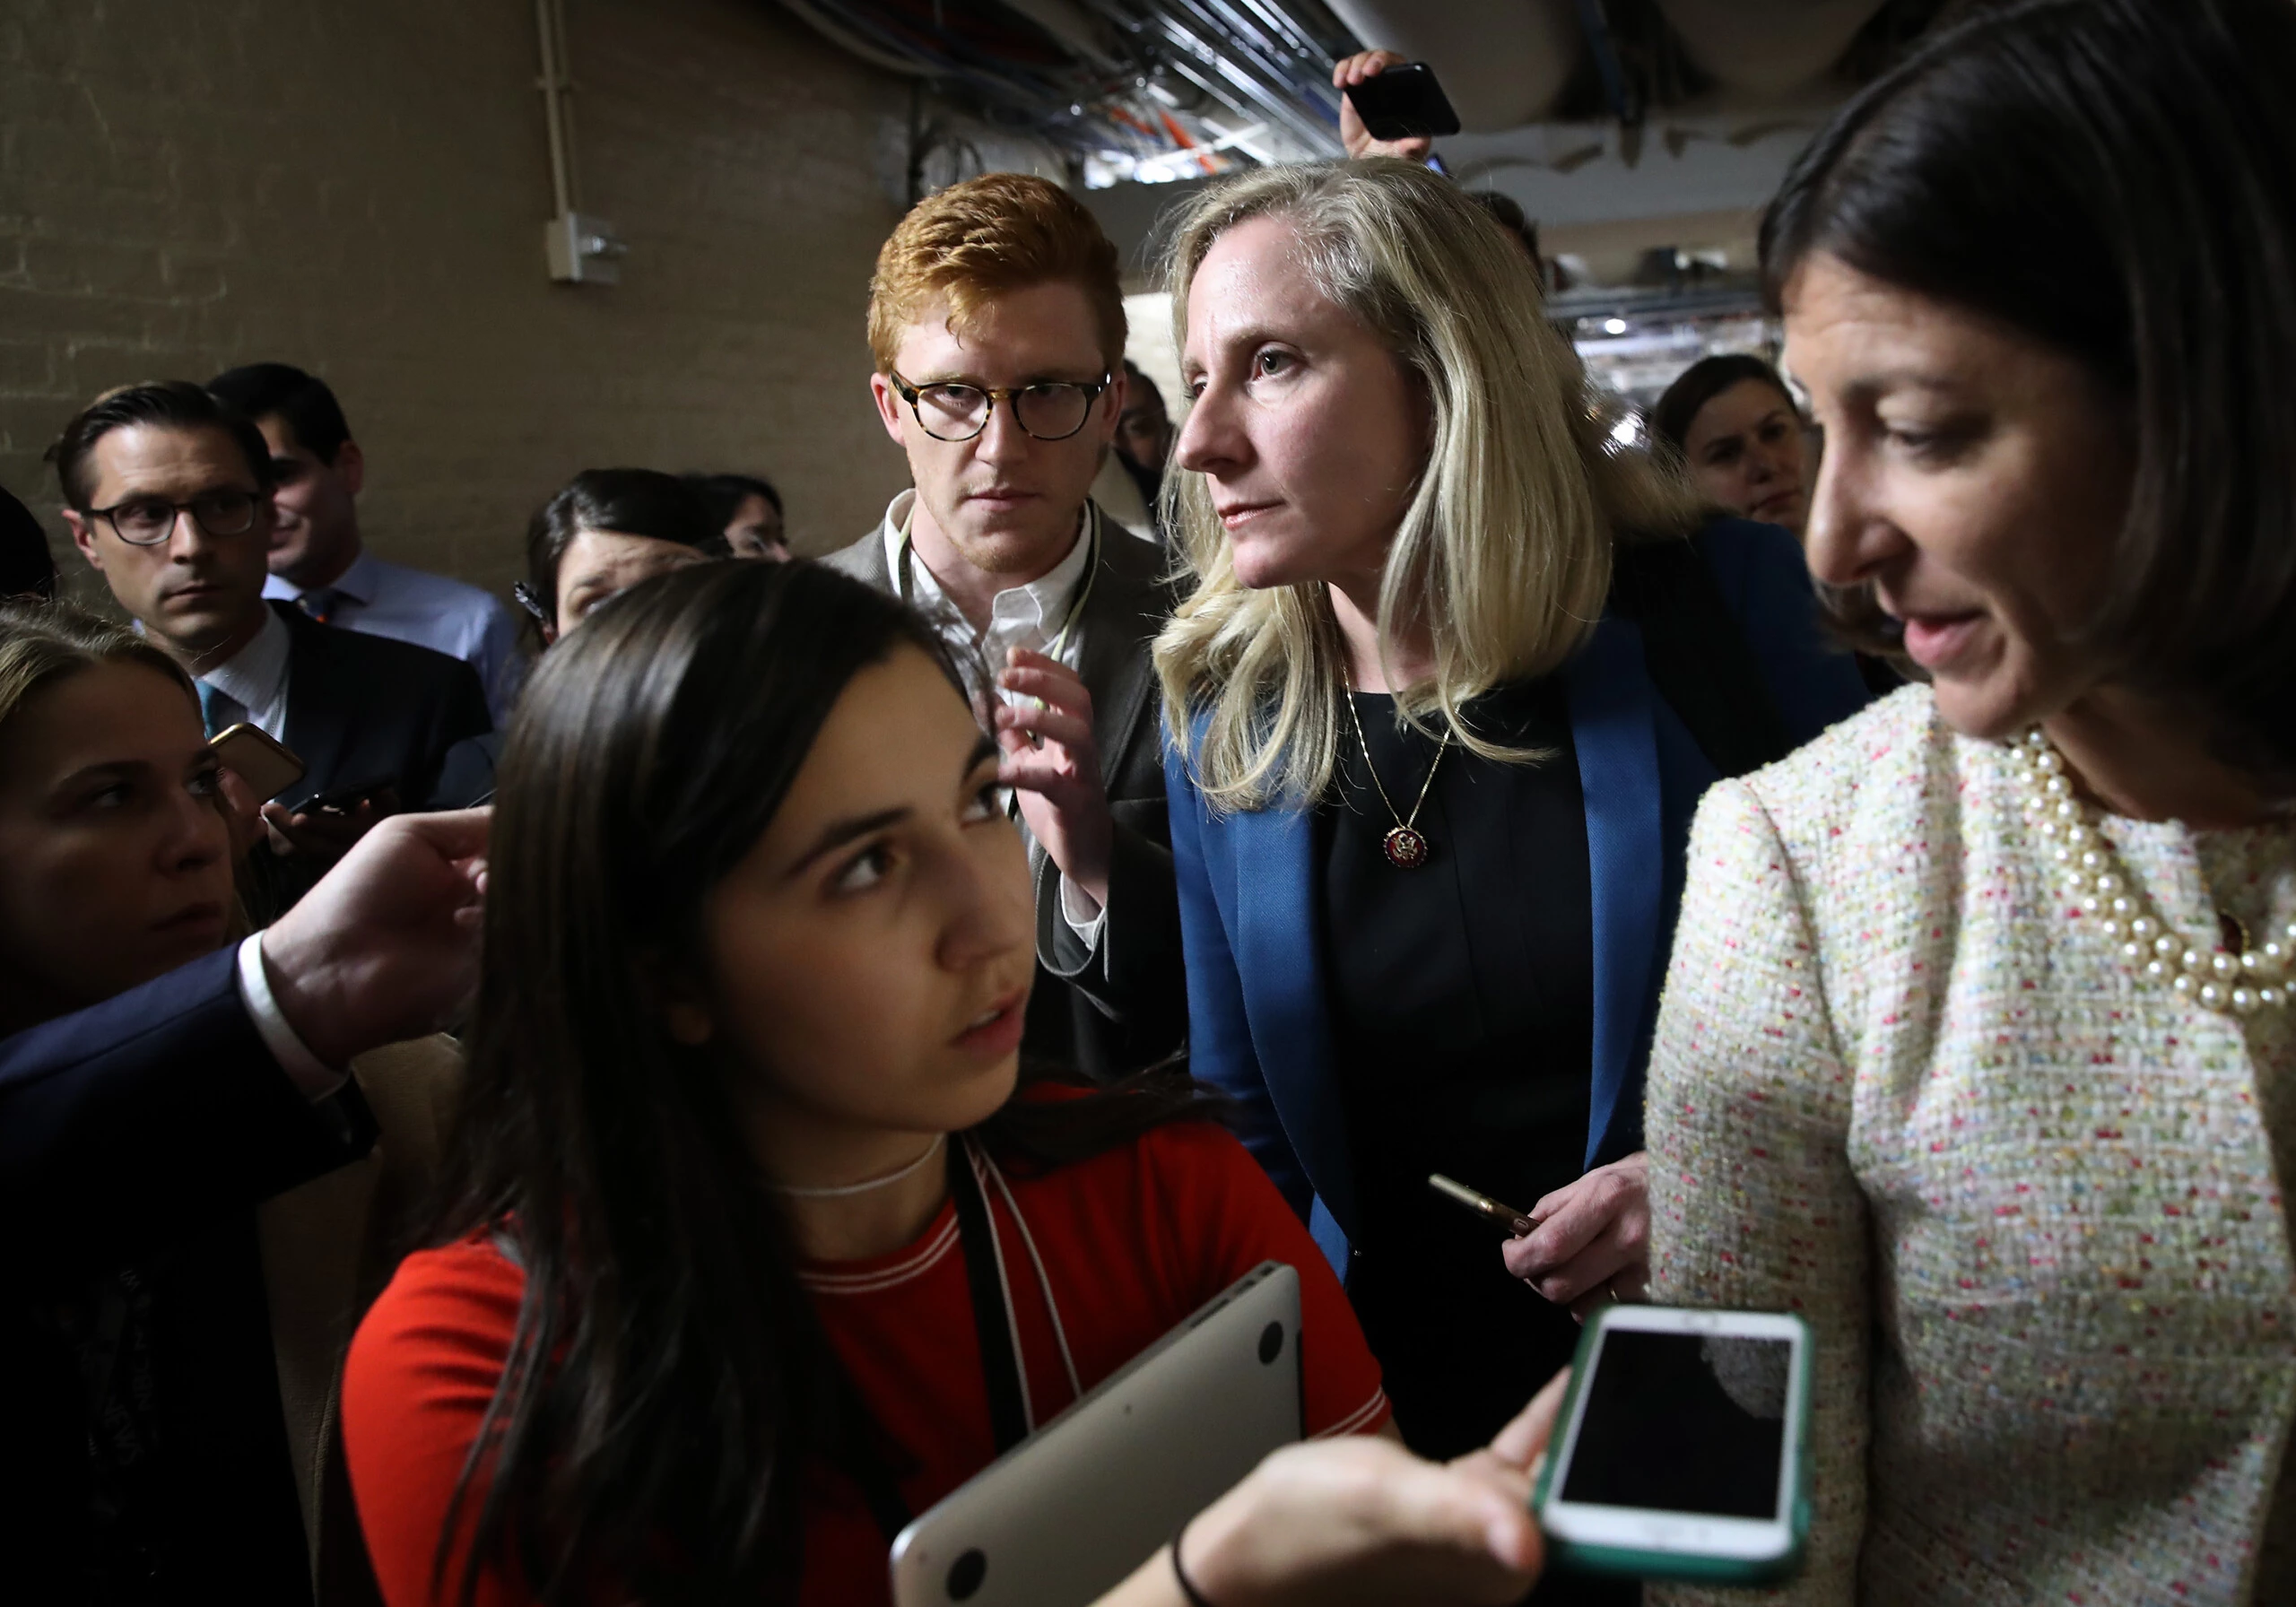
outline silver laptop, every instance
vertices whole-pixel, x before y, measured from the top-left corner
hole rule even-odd
[[[910,1524],[895,1540],[890,1558],[895,1607],[1082,1607],[1118,1583],[1157,1551],[1179,1524],[1227,1491],[1272,1450],[1300,1439],[1302,1429],[1299,1280],[1292,1266],[1266,1261],[1031,1437]]]

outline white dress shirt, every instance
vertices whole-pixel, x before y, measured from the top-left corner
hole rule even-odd
[[[237,960],[239,993],[261,1038],[299,1091],[313,1101],[327,1097],[342,1086],[346,1073],[326,1066],[307,1046],[284,1017],[270,987],[260,949],[261,933],[248,936],[239,946]]]
[[[244,720],[283,743],[287,709],[291,637],[287,625],[267,604],[264,607],[264,622],[257,636],[229,660],[203,673],[196,678],[231,701]]]
[[[470,664],[481,680],[496,726],[506,724],[523,673],[516,622],[507,607],[490,593],[446,577],[380,560],[364,551],[330,586],[310,589],[331,594],[323,611],[329,624],[429,647]],[[306,593],[275,575],[266,580],[265,597],[296,602]]]
[[[992,597],[987,628],[977,631],[913,549],[908,536],[917,493],[908,489],[895,497],[888,508],[881,532],[895,590],[927,617],[952,648],[970,682],[976,671],[975,659],[984,660],[991,678],[1004,667],[1008,649],[1015,647],[1049,656],[1074,671],[1081,665],[1082,633],[1070,623],[1082,606],[1101,516],[1088,499],[1070,550],[1058,564],[1036,580],[999,591]],[[1069,925],[1088,946],[1095,942],[1106,911],[1064,873],[1060,877],[1061,912]],[[999,692],[1005,701],[1016,707],[1025,700],[1020,694]]]

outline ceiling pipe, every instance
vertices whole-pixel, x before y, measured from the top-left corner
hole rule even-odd
[[[1760,98],[1779,97],[1820,78],[1838,62],[1859,30],[1881,9],[1884,0],[1657,0],[1659,8],[1692,60],[1701,70],[1730,90]]]
[[[1572,0],[1455,0],[1435,6],[1420,0],[1327,0],[1328,8],[1368,47],[1391,49],[1432,66],[1467,133],[1504,130],[1540,120],[1551,110],[1580,55],[1584,42]]]

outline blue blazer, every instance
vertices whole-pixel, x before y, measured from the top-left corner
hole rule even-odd
[[[1344,1276],[1355,1212],[1350,1148],[1331,1064],[1312,809],[1281,806],[1222,815],[1212,812],[1173,746],[1167,743],[1166,769],[1186,960],[1192,1073],[1239,1102],[1246,1143],[1302,1216],[1335,1270]],[[1687,839],[1696,804],[1718,774],[1648,678],[1639,626],[1609,613],[1562,673],[1585,806],[1592,896],[1594,1014],[1588,1168],[1640,1148],[1643,1074],[1684,876]],[[1793,537],[1777,527],[1728,518],[1709,526],[1696,539],[1796,743],[1805,743],[1869,700],[1853,658],[1823,637],[1805,565]]]

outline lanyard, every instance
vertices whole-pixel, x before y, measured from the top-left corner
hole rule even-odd
[[[1095,584],[1101,560],[1102,530],[1096,506],[1087,500],[1085,517],[1089,544],[1084,575],[1057,632],[1045,649],[1047,656],[1060,660],[1070,636],[1078,624]],[[914,605],[912,578],[912,543],[909,521],[903,522],[893,566],[900,599],[904,604]],[[976,632],[973,644],[978,650],[980,639]],[[997,665],[987,666],[993,677]]]
[[[966,1142],[952,1151],[948,1170],[996,1449],[999,1455],[1022,1442],[1028,1432],[1016,1338],[1008,1322],[992,1220],[973,1168],[970,1145]],[[889,1546],[906,1527],[912,1516],[880,1448],[889,1438],[874,1420],[850,1377],[832,1360],[845,1452],[839,1462],[858,1486]]]

